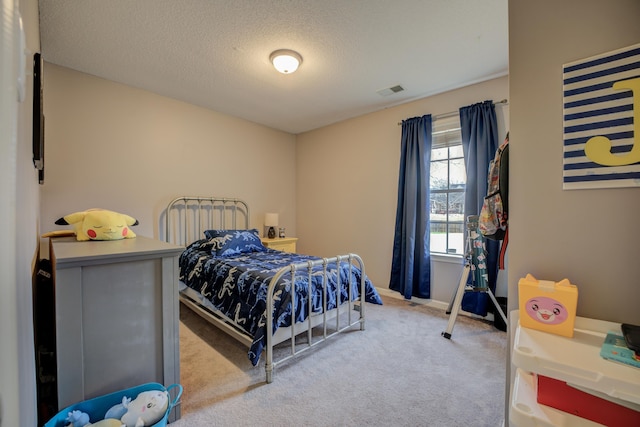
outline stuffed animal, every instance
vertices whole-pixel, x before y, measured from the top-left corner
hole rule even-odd
[[[74,410],[69,412],[67,417],[65,421],[68,427],[82,427],[86,426],[89,422],[89,416],[85,413],[78,410]]]
[[[144,427],[153,425],[162,419],[168,408],[169,400],[169,395],[167,391],[153,390],[139,393],[137,397],[128,404],[127,411],[121,418],[122,423],[129,427]]]
[[[123,423],[118,419],[106,419],[99,421],[95,423],[90,423],[88,414],[78,410],[73,411],[68,413],[68,416],[65,421],[68,422],[67,427],[123,427]]]
[[[128,238],[136,238],[135,233],[128,227],[138,225],[138,221],[134,218],[128,215],[102,209],[90,209],[85,211],[73,213],[65,216],[54,222],[58,225],[74,225],[77,241],[100,240],[118,240]]]
[[[131,402],[131,398],[123,396],[122,401],[120,404],[115,405],[109,409],[106,413],[104,417],[106,419],[111,418],[120,419],[127,412],[127,408],[130,402]]]

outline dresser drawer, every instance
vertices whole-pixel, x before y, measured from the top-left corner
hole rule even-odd
[[[296,253],[296,244],[298,239],[294,237],[289,237],[287,238],[273,238],[275,239],[263,238],[261,239],[263,244],[268,248],[285,252]]]

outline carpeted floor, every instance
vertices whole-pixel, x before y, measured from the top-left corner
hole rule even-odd
[[[202,319],[182,305],[180,319],[181,383],[184,388],[181,406],[182,418],[171,425],[176,427],[225,426],[430,426],[500,427],[503,421],[507,335],[483,321],[459,315],[450,341],[442,337],[441,332],[446,329],[448,317],[441,310],[399,299],[383,297],[385,306],[366,305],[366,331],[353,330],[337,337],[276,368],[273,384],[266,384],[264,376],[264,361],[254,368],[248,360],[245,347]]]

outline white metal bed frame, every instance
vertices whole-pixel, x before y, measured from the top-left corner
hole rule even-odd
[[[321,258],[314,261],[292,264],[282,268],[277,272],[270,282],[267,295],[267,307],[274,307],[274,291],[277,283],[284,274],[291,273],[292,279],[306,273],[309,277],[307,284],[312,285],[311,274],[312,268],[322,265],[324,290],[322,313],[310,315],[304,322],[295,323],[295,293],[291,291],[292,305],[292,326],[279,328],[275,334],[266,333],[265,362],[266,383],[271,383],[276,366],[287,361],[338,334],[359,325],[360,330],[365,330],[365,268],[362,259],[355,253],[328,258]],[[185,246],[196,240],[203,238],[205,229],[249,229],[249,207],[243,200],[230,198],[181,196],[171,201],[166,208],[166,241]],[[349,269],[356,267],[361,271],[359,299],[353,300],[352,285],[348,286],[350,303],[344,303],[331,310],[326,309],[326,279],[330,263],[349,263]],[[217,310],[196,291],[187,287],[179,293],[181,302],[208,321],[249,347],[254,339],[235,324],[234,320]],[[274,361],[274,346],[290,339],[289,353]],[[273,331],[273,308],[267,311],[266,331]],[[296,343],[296,337],[306,331],[306,343]],[[313,335],[319,328],[323,329],[321,336]],[[244,217],[244,221],[239,225],[238,216]],[[310,297],[308,311],[312,313],[311,306],[312,302]],[[352,281],[352,274],[347,275]]]

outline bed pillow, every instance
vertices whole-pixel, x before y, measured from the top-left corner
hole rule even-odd
[[[241,230],[208,230],[204,231],[205,236],[209,239],[209,243],[213,243],[211,253],[215,256],[234,255],[267,250],[260,240],[258,229],[243,229]]]

